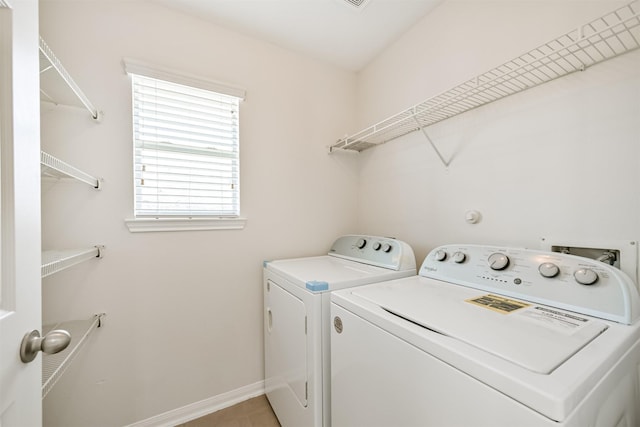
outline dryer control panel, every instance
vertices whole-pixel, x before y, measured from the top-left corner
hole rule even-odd
[[[625,273],[610,265],[594,260],[567,254],[518,248],[472,245],[446,245],[433,249],[423,262],[419,272],[421,276],[547,305],[626,324],[630,324],[640,316],[640,297],[634,283]]]
[[[346,235],[338,238],[333,244],[328,254],[329,255],[399,271],[408,270],[415,270],[416,266],[415,257],[412,249],[407,243],[393,238],[376,236],[362,235]]]

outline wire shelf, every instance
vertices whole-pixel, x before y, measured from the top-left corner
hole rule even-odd
[[[71,91],[74,98],[80,101],[81,105],[88,110],[93,119],[99,120],[99,112],[76,83],[53,52],[40,36],[39,44],[40,58],[41,90],[41,94],[44,100],[57,104],[62,103],[71,103],[68,97],[65,97],[65,92]],[[51,70],[54,70],[56,75],[49,81],[43,81],[43,75]],[[61,89],[59,86],[65,86]],[[58,83],[61,79],[63,82]]]
[[[58,179],[63,178],[71,178],[87,184],[97,189],[101,189],[101,181],[98,179],[45,152],[41,150],[41,173],[43,177],[49,177]]]
[[[42,254],[41,277],[43,278],[88,260],[95,258],[101,258],[105,246],[95,246],[90,248],[57,250],[52,250],[44,251]]]
[[[98,328],[102,326],[102,319],[105,315],[105,313],[93,315],[89,320],[78,320],[63,322],[55,324],[43,326],[43,335],[54,329],[62,329],[70,333],[72,340],[69,346],[64,350],[55,354],[49,354],[43,353],[42,397],[44,399],[49,392],[65,372],[87,341],[88,337]]]
[[[578,71],[583,71],[588,67],[634,50],[640,48],[640,1],[636,0],[618,9],[538,47],[524,54],[478,76],[357,133],[339,140],[329,148],[330,153],[338,149],[359,152],[419,130],[446,119],[514,94]]]

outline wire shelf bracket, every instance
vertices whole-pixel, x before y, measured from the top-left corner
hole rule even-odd
[[[53,52],[41,36],[39,40],[40,62],[40,69],[41,81],[43,75],[51,70],[55,71],[58,78],[57,80],[62,80],[66,88],[71,90],[76,99],[79,100],[83,107],[87,109],[94,120],[101,121],[101,113],[96,109],[88,98],[76,83]],[[55,88],[45,89],[42,83],[40,92],[43,98],[57,105],[61,101],[56,101]]]
[[[557,38],[546,43],[469,80],[350,136],[346,136],[329,147],[329,153],[345,150],[359,152],[419,130],[425,135],[445,166],[449,164],[442,156],[426,133],[425,128],[439,122],[487,104],[578,71],[583,71],[593,65],[635,50],[640,47],[640,0],[634,0],[626,5]]]
[[[43,400],[66,371],[86,343],[89,337],[96,329],[101,327],[104,323],[103,318],[107,313],[94,314],[90,319],[84,320],[76,320],[43,326],[43,335],[54,329],[61,329],[65,330],[71,334],[72,338],[71,344],[64,350],[55,354],[43,354],[42,396]]]
[[[59,179],[64,178],[70,178],[87,184],[98,190],[102,189],[102,180],[94,177],[51,155],[41,150],[41,176],[46,177]]]
[[[445,159],[440,151],[429,136],[425,128],[425,126],[420,125],[420,123],[416,117],[415,118],[415,114],[413,117],[418,125],[420,130],[423,134],[429,143],[432,148],[433,149],[444,166],[447,167],[449,166],[450,160],[449,161],[445,160]]]

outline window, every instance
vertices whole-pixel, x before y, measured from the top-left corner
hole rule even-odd
[[[239,103],[244,96],[244,91],[210,82],[155,69],[125,61],[125,66],[132,79],[132,107],[133,121],[135,218],[238,218],[240,213],[239,164]]]

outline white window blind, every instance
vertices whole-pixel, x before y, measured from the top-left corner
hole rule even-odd
[[[240,212],[239,191],[239,102],[241,98],[131,73],[132,82],[134,149],[135,217],[238,217]]]

